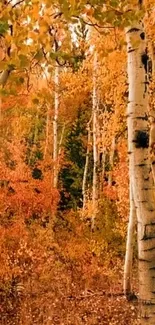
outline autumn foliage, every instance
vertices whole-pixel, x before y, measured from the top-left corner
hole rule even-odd
[[[0,1],[0,70],[9,72],[5,84],[0,82],[0,215],[0,318],[2,325],[52,325],[61,324],[94,325],[137,324],[137,302],[125,302],[122,287],[122,280],[126,233],[129,208],[126,109],[127,100],[126,49],[123,30],[131,18],[130,10],[126,9],[126,5],[119,1],[107,1],[101,12],[99,2],[89,7],[85,1],[47,1]],[[98,56],[98,68],[96,72],[97,104],[97,124],[96,128],[98,164],[97,169],[98,195],[97,212],[93,232],[91,226],[93,211],[92,195],[93,175],[92,95],[93,87],[93,60],[95,50]],[[153,38],[154,23],[152,19],[152,1],[146,1],[147,10],[151,12],[151,16],[146,18],[149,36]],[[89,159],[86,182],[86,201],[83,207],[82,184],[86,161],[87,151]],[[53,123],[56,119],[57,125],[57,161],[53,159],[54,144]],[[58,187],[53,187],[53,169],[57,165]],[[57,65],[59,69],[59,84],[54,83],[54,72]],[[55,94],[58,95],[59,106],[58,119],[55,114]],[[88,144],[88,134],[90,126],[90,140]],[[80,11],[84,15],[79,19]],[[154,85],[152,81],[152,91],[154,93]],[[138,286],[135,280],[135,291]],[[150,105],[154,105],[153,97]]]

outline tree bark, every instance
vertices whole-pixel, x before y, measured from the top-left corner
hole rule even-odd
[[[96,81],[97,61],[97,54],[95,51],[94,55],[93,70],[93,99],[92,112],[93,132],[93,180],[92,195],[93,213],[92,218],[91,229],[94,230],[95,220],[97,212],[97,208],[98,190],[98,180],[97,173],[98,161],[97,134],[97,107],[98,109],[97,100],[97,88]]]
[[[58,159],[61,154],[62,147],[64,136],[66,126],[65,122],[62,127],[61,134],[58,146]],[[58,162],[58,171],[59,169],[59,160]]]
[[[9,70],[5,70],[1,73],[0,78],[0,86],[3,87],[5,86],[9,77],[10,71]]]
[[[10,72],[9,70],[5,70],[1,72],[0,77],[0,90],[5,87],[6,84],[9,77]],[[2,97],[0,93],[0,125],[2,121]]]
[[[149,113],[150,117],[150,137],[149,141],[150,151],[151,164],[153,180],[154,180],[154,186],[155,184],[155,111],[153,106],[150,111]],[[150,71],[150,74],[153,73],[150,76],[154,84],[155,80],[155,48],[153,43],[152,45],[151,57],[152,67],[152,71]],[[153,96],[155,95],[153,94],[152,94]]]
[[[126,32],[128,56],[128,68],[129,88],[128,113],[128,142],[130,173],[130,180],[132,184],[134,201],[137,209],[138,235],[138,247],[139,269],[139,291],[140,313],[141,325],[147,324],[151,325],[155,325],[155,202],[152,178],[150,173],[151,169],[151,165],[149,159],[149,137],[147,116],[148,94],[147,63],[147,56],[145,34],[142,23],[139,23],[127,28]]]
[[[53,187],[56,188],[57,188],[58,174],[58,170],[57,166],[58,160],[58,118],[59,100],[59,94],[58,90],[59,82],[59,68],[57,65],[55,68],[54,83],[55,81],[54,103],[54,110],[53,127]]]
[[[133,257],[134,246],[135,240],[134,242],[135,237],[134,235],[136,227],[136,209],[133,197],[132,185],[130,182],[130,210],[129,219],[127,236],[126,251],[125,259],[124,272],[124,293],[127,298],[132,295],[132,275]]]
[[[48,104],[47,110],[46,123],[46,136],[45,140],[44,155],[44,160],[45,160],[48,148],[49,140],[49,131],[50,117],[50,108]]]
[[[108,185],[111,186],[112,184],[112,175],[114,164],[114,156],[116,145],[116,141],[115,134],[112,139],[111,149],[109,161],[110,166],[110,170],[108,180]]]
[[[82,186],[83,203],[83,213],[86,205],[86,196],[87,192],[86,194],[87,178],[89,162],[90,149],[91,137],[91,131],[90,124],[92,120],[92,116],[89,122],[88,121],[88,126],[87,128],[88,132],[87,149],[86,154],[86,158],[84,170]]]

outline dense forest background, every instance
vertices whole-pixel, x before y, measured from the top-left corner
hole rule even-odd
[[[104,23],[104,9],[101,18],[99,10],[89,6],[84,7],[83,16],[79,16],[78,7],[73,1],[34,1],[0,1],[0,67],[1,71],[0,90],[0,224],[0,314],[1,324],[76,325],[86,324],[91,325],[137,324],[137,301],[126,301],[123,295],[122,281],[129,207],[129,189],[126,112],[128,97],[127,60],[124,28],[132,19],[129,11],[117,1],[107,1],[106,23]],[[155,16],[152,1],[146,1],[146,24],[150,53],[155,40]],[[134,290],[137,291],[137,248],[134,252]],[[150,83],[150,104],[153,108],[154,81],[152,76]],[[96,174],[96,184],[94,178]]]

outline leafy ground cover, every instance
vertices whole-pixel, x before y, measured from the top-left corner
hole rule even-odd
[[[39,224],[36,228],[36,223],[27,230],[27,225],[20,228],[12,227],[12,232],[5,230],[5,233],[1,231],[2,238],[1,247],[1,270],[0,293],[1,325],[29,325],[33,324],[44,325],[80,325],[84,324],[93,325],[137,324],[137,300],[127,301],[124,296],[122,288],[123,270],[123,256],[120,255],[120,251],[105,245],[104,241],[101,243],[99,235],[93,234],[89,231],[89,227],[83,226],[83,222],[79,222],[75,213],[65,214],[61,216],[55,225],[54,232],[52,235],[50,224],[47,228],[43,228]],[[135,292],[138,288],[135,280]]]

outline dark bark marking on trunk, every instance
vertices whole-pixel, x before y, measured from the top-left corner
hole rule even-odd
[[[145,70],[146,75],[148,71],[148,63],[149,57],[147,53],[147,48],[145,52],[145,54],[144,52],[141,56],[141,60]]]
[[[130,29],[126,32],[129,33],[136,32],[140,31],[140,29],[135,27],[134,27]]]
[[[134,49],[130,49],[129,48],[128,53],[134,52],[136,50]]]
[[[140,258],[138,259],[140,263],[141,262],[151,263],[151,261],[149,260],[144,259]]]
[[[149,177],[145,177],[144,175],[144,179],[145,181],[149,181]]]
[[[135,143],[136,148],[148,148],[149,146],[149,133],[145,131],[137,130],[136,132],[135,130],[135,135],[133,141],[131,142]]]
[[[141,167],[143,167],[147,165],[148,164],[142,163],[141,164],[137,164],[136,166]]]
[[[147,241],[148,240],[155,239],[155,223],[150,223],[152,224],[146,224],[144,227],[144,235],[142,239],[143,240]]]
[[[154,304],[151,300],[147,300],[139,299],[139,302],[143,304],[144,305],[148,305],[149,306],[150,305],[155,306],[155,302]],[[151,317],[145,315],[141,317],[144,319],[147,319]]]
[[[141,120],[148,121],[148,117],[147,114],[144,116],[140,116],[136,117],[136,120]]]
[[[149,81],[146,80],[146,82],[145,80],[143,84],[147,86],[148,84],[149,86]]]
[[[155,247],[153,247],[151,248],[145,249],[142,251],[147,252],[155,250]],[[149,238],[147,239],[151,239],[153,238]]]
[[[125,295],[127,300],[130,301],[137,301],[138,299],[137,295],[133,292],[126,292],[126,294]]]
[[[143,31],[140,35],[141,39],[144,40],[145,40],[145,33]]]

